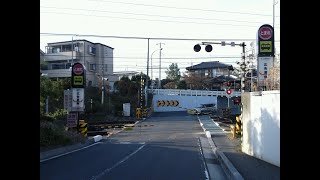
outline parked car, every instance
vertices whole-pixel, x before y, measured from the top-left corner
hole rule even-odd
[[[211,114],[216,112],[217,110],[216,106],[214,105],[216,104],[210,103],[206,104],[201,104],[200,107],[197,107],[190,110],[190,112],[194,112],[192,113],[200,115],[203,114]]]

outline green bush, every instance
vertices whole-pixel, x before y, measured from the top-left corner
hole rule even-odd
[[[56,123],[47,121],[42,121],[44,122],[40,122],[40,147],[48,147],[63,146],[78,143],[83,142],[87,139],[84,136],[74,131],[65,131],[63,126]]]
[[[59,109],[54,112],[52,113],[49,113],[49,116],[55,119],[55,120],[60,119],[66,119],[67,113],[67,111],[63,109]]]

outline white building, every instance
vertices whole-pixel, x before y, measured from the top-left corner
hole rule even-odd
[[[110,90],[113,91],[113,83],[117,80],[117,76],[113,75],[113,48],[103,44],[99,43],[95,43],[85,40],[75,40],[73,41],[68,41],[60,42],[48,43],[46,47],[46,52],[44,56],[47,63],[47,67],[42,67],[41,71],[49,77],[52,78],[64,78],[71,77],[71,73],[70,69],[73,63],[79,62],[83,64],[86,68],[86,86],[98,87],[104,77],[105,80],[108,79],[106,84],[110,85]]]

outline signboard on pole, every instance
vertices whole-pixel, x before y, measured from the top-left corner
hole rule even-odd
[[[78,115],[78,113],[76,112],[70,112],[67,116],[67,127],[71,128],[76,127],[77,127]]]
[[[71,82],[71,87],[74,88],[84,88],[85,84],[85,71],[84,66],[80,63],[75,63],[75,65],[74,63],[72,67]]]
[[[259,82],[259,86],[265,86],[264,84],[265,81],[268,77],[270,71],[270,68],[274,67],[273,66],[273,57],[258,57],[258,72],[257,74]]]
[[[274,55],[274,30],[272,26],[267,24],[263,25],[258,29],[258,44],[257,42],[258,48],[258,57],[273,57]]]
[[[70,90],[64,90],[64,109],[68,111],[69,112],[71,111],[72,103],[72,91]]]
[[[72,104],[71,111],[84,111],[84,88],[73,88],[72,91]]]

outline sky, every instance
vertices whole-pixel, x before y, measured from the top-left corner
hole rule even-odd
[[[193,52],[194,45],[204,42],[210,42],[219,43],[223,40],[227,43],[235,42],[237,44],[245,42],[248,53],[252,52],[251,44],[255,45],[258,28],[266,23],[274,26],[276,54],[280,53],[280,0],[200,0],[196,1],[188,0],[87,0],[40,0],[40,49],[44,51],[47,43],[83,39],[96,43],[101,43],[114,48],[114,72],[121,71],[137,71],[147,74],[148,40],[144,38],[150,38],[149,43],[149,76],[154,79],[159,77],[160,59],[160,42],[161,44],[161,80],[166,77],[166,71],[171,63],[177,63],[181,73],[185,72],[187,67],[209,61],[217,61],[236,66],[236,62],[241,60],[242,47],[238,46],[232,47],[228,45],[213,44],[213,49],[210,53],[205,51],[205,46],[202,47],[200,52]],[[143,39],[119,38],[114,37],[139,37]],[[51,34],[70,34],[61,36]],[[176,40],[178,39],[196,39],[194,40]],[[82,36],[80,35],[95,35],[93,36]],[[113,37],[102,37],[100,36],[115,36]],[[151,39],[153,38],[165,38],[163,39]]]

